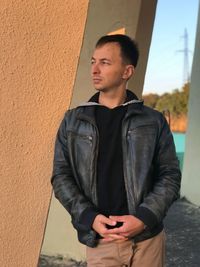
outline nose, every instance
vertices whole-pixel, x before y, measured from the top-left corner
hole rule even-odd
[[[97,63],[93,63],[95,64],[92,64],[92,71],[91,69],[92,73],[93,74],[99,74],[100,72],[99,65]]]

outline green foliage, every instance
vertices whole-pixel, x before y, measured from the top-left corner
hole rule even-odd
[[[155,94],[151,94],[153,93],[146,95],[143,96],[144,101],[146,105],[152,107],[150,108],[155,108],[156,106],[156,104],[159,98],[159,95]]]
[[[143,97],[145,105],[149,106],[158,110],[162,112],[165,110],[169,110],[171,115],[175,116],[186,115],[188,110],[187,106],[188,104],[189,92],[189,88],[190,84],[188,83],[186,84],[185,84],[181,90],[176,89],[171,93],[165,93],[161,95],[156,94],[152,94],[144,95]]]

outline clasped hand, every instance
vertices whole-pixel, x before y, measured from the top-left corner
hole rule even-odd
[[[103,215],[100,214],[96,216],[92,226],[95,231],[103,238],[102,240],[106,242],[112,241],[121,242],[127,240],[132,237],[138,234],[144,230],[144,223],[133,215],[113,216],[109,216],[109,218]],[[107,225],[115,227],[114,226],[118,223],[116,222],[121,222],[122,226],[109,229],[108,230]]]

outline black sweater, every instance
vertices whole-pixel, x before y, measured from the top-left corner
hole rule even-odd
[[[123,171],[122,139],[122,135],[121,131],[122,127],[122,122],[127,110],[127,105],[121,105],[113,109],[110,109],[104,106],[100,105],[96,106],[95,115],[96,122],[99,133],[99,146],[97,166],[97,183],[98,205],[98,210],[88,210],[83,213],[81,217],[81,222],[89,227],[91,227],[94,220],[97,214],[102,214],[106,216],[113,215],[128,215],[128,208],[126,194]],[[131,101],[135,98],[138,99],[134,94],[127,91],[127,97],[125,102]],[[99,93],[97,93],[89,100],[98,103]]]
[[[98,208],[100,213],[106,216],[113,215],[127,215],[128,213],[126,194],[124,180],[123,169],[122,146],[122,142],[121,129],[122,121],[127,110],[127,106],[119,106],[113,109],[110,109],[104,106],[96,106],[96,122],[99,132],[99,149],[97,165],[97,184],[98,204]]]

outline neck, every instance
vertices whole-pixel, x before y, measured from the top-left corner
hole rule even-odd
[[[113,91],[109,92],[105,92],[101,91],[99,97],[99,103],[111,109],[121,105],[125,102],[126,96],[126,91],[125,89],[123,90],[118,91],[120,92]]]

